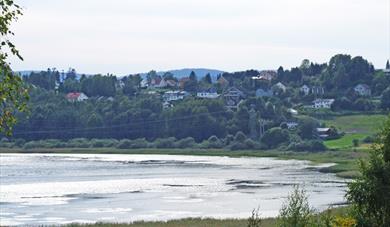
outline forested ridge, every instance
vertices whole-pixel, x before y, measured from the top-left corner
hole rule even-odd
[[[298,144],[304,141],[320,141],[314,129],[321,126],[316,119],[330,115],[348,111],[371,112],[387,112],[390,106],[390,78],[386,70],[376,69],[366,60],[361,57],[352,57],[348,55],[336,55],[327,63],[319,64],[304,60],[300,66],[285,70],[281,67],[275,73],[275,77],[269,80],[253,80],[262,71],[253,70],[220,74],[218,78],[223,77],[227,84],[212,82],[209,75],[199,76],[192,72],[180,87],[180,80],[169,73],[160,76],[154,71],[149,72],[144,78],[137,74],[119,78],[113,75],[78,75],[73,68],[64,73],[54,69],[38,72],[32,72],[22,78],[29,87],[30,99],[28,104],[29,112],[17,114],[18,122],[14,129],[13,138],[21,138],[25,140],[89,138],[134,139],[144,138],[151,141],[161,138],[173,137],[177,139],[192,138],[197,142],[213,139],[225,144],[240,133],[253,142],[269,148],[285,144]],[[225,92],[232,87],[239,89],[244,95],[236,111],[226,108]],[[184,99],[170,102],[168,108],[164,103],[164,92],[182,90],[189,93]],[[150,82],[161,79],[175,81],[177,85],[162,88],[141,86],[141,80]],[[308,107],[314,100],[319,99],[334,99],[331,109],[313,109]],[[196,97],[197,92],[213,89],[219,94],[218,98],[208,99]],[[368,96],[363,96],[355,93],[353,88],[359,84],[367,85],[372,93]],[[83,92],[89,98],[82,101],[69,101],[68,93]],[[307,94],[302,93],[302,85],[324,89],[322,93],[311,92]],[[259,96],[255,93],[259,90],[272,90],[273,95]],[[285,125],[290,122],[296,122],[298,127],[291,129]],[[283,84],[287,89],[279,89],[278,83]],[[291,109],[298,110],[298,115],[292,113]],[[260,136],[262,126],[264,131]]]

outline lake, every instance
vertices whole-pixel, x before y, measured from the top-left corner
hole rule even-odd
[[[341,179],[330,173],[319,173],[318,168],[330,165],[312,165],[307,161],[244,157],[240,158],[200,156],[159,155],[70,154],[0,154],[0,225],[17,225],[64,224],[74,222],[128,222],[138,220],[164,220],[190,217],[247,218],[253,209],[259,207],[262,217],[276,217],[282,203],[295,184],[304,184],[309,196],[310,205],[321,211],[331,205],[343,203],[346,186],[345,180]]]

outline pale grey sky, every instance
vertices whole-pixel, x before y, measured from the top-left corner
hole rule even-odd
[[[25,8],[24,14],[14,26],[16,35],[13,39],[25,59],[22,63],[12,59],[12,65],[15,70],[37,70],[55,67],[59,69],[76,68],[79,73],[112,73],[120,75],[154,70],[164,70],[189,67],[201,67],[232,71],[251,69],[275,69],[279,66],[290,67],[299,65],[303,58],[307,58],[315,62],[327,62],[332,55],[339,53],[364,56],[378,68],[382,68],[390,55],[390,0],[384,0],[108,0],[15,0]]]

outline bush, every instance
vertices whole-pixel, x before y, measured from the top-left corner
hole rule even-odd
[[[116,147],[120,149],[127,149],[131,148],[132,142],[131,140],[127,139],[123,139],[121,140],[120,140]]]
[[[234,142],[234,136],[230,134],[228,134],[225,139],[224,142],[225,146],[231,145],[230,144],[233,140]]]
[[[304,141],[291,143],[288,147],[287,149],[290,150],[302,152],[303,151],[308,151],[313,152],[324,151],[327,149],[326,147],[321,140],[311,140],[307,141]]]
[[[261,140],[263,140],[261,141],[269,147],[267,148],[274,148],[278,146],[283,143],[289,142],[289,134],[288,130],[279,128],[280,127],[276,127],[268,130],[265,133]]]
[[[15,140],[14,145],[18,147],[23,147],[23,145],[27,142],[23,139],[19,138]]]
[[[223,144],[217,136],[214,135],[212,136],[208,139],[208,148],[222,148],[223,146]]]
[[[279,212],[278,222],[278,226],[283,227],[289,227],[293,226],[297,227],[312,226],[312,220],[314,213],[313,209],[309,205],[308,200],[305,189],[300,189],[299,186],[295,186],[292,193],[288,197],[282,206],[281,210]]]
[[[23,147],[23,149],[29,149],[40,148],[42,147],[41,142],[42,141],[30,141],[26,143],[25,143]]]
[[[229,149],[232,150],[242,150],[246,149],[246,145],[243,143],[237,142],[233,142],[229,145]]]
[[[252,149],[256,147],[256,145],[255,141],[254,141],[251,139],[246,139],[244,142],[246,149]]]
[[[367,143],[371,143],[375,142],[375,138],[372,136],[369,136],[365,137],[362,141],[362,142]]]
[[[131,145],[130,148],[136,149],[139,148],[147,148],[148,146],[148,141],[144,138],[141,138],[134,140]]]
[[[180,148],[190,148],[194,147],[195,143],[195,142],[194,138],[190,137],[189,137],[179,140],[175,143],[175,147]]]
[[[252,212],[252,213],[248,220],[248,225],[246,226],[251,227],[261,227],[262,225],[262,220],[260,216],[259,209],[258,207],[257,209],[253,209]]]
[[[92,139],[91,142],[92,147],[97,148],[105,147],[104,146],[104,141],[99,139]]]
[[[171,137],[167,138],[163,138],[155,140],[153,144],[154,144],[154,147],[159,148],[174,148],[175,143],[176,139],[177,138]]]
[[[236,142],[241,142],[241,143],[245,141],[246,137],[246,135],[242,132],[240,131],[236,133],[234,140]]]
[[[76,139],[72,139],[68,141],[67,146],[68,147],[83,148],[87,148],[91,146],[90,141],[88,139],[84,138],[74,138]]]

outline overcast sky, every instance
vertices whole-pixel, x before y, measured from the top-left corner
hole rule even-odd
[[[390,0],[384,0],[108,0],[15,0],[24,8],[24,14],[14,26],[16,35],[13,39],[25,59],[23,62],[12,60],[12,65],[15,70],[37,70],[55,67],[60,70],[72,67],[83,73],[112,73],[121,75],[152,70],[164,70],[191,67],[201,67],[232,71],[251,69],[275,69],[279,66],[290,67],[299,65],[303,58],[307,58],[315,62],[327,62],[332,55],[339,53],[364,56],[378,68],[383,68],[390,55]]]

